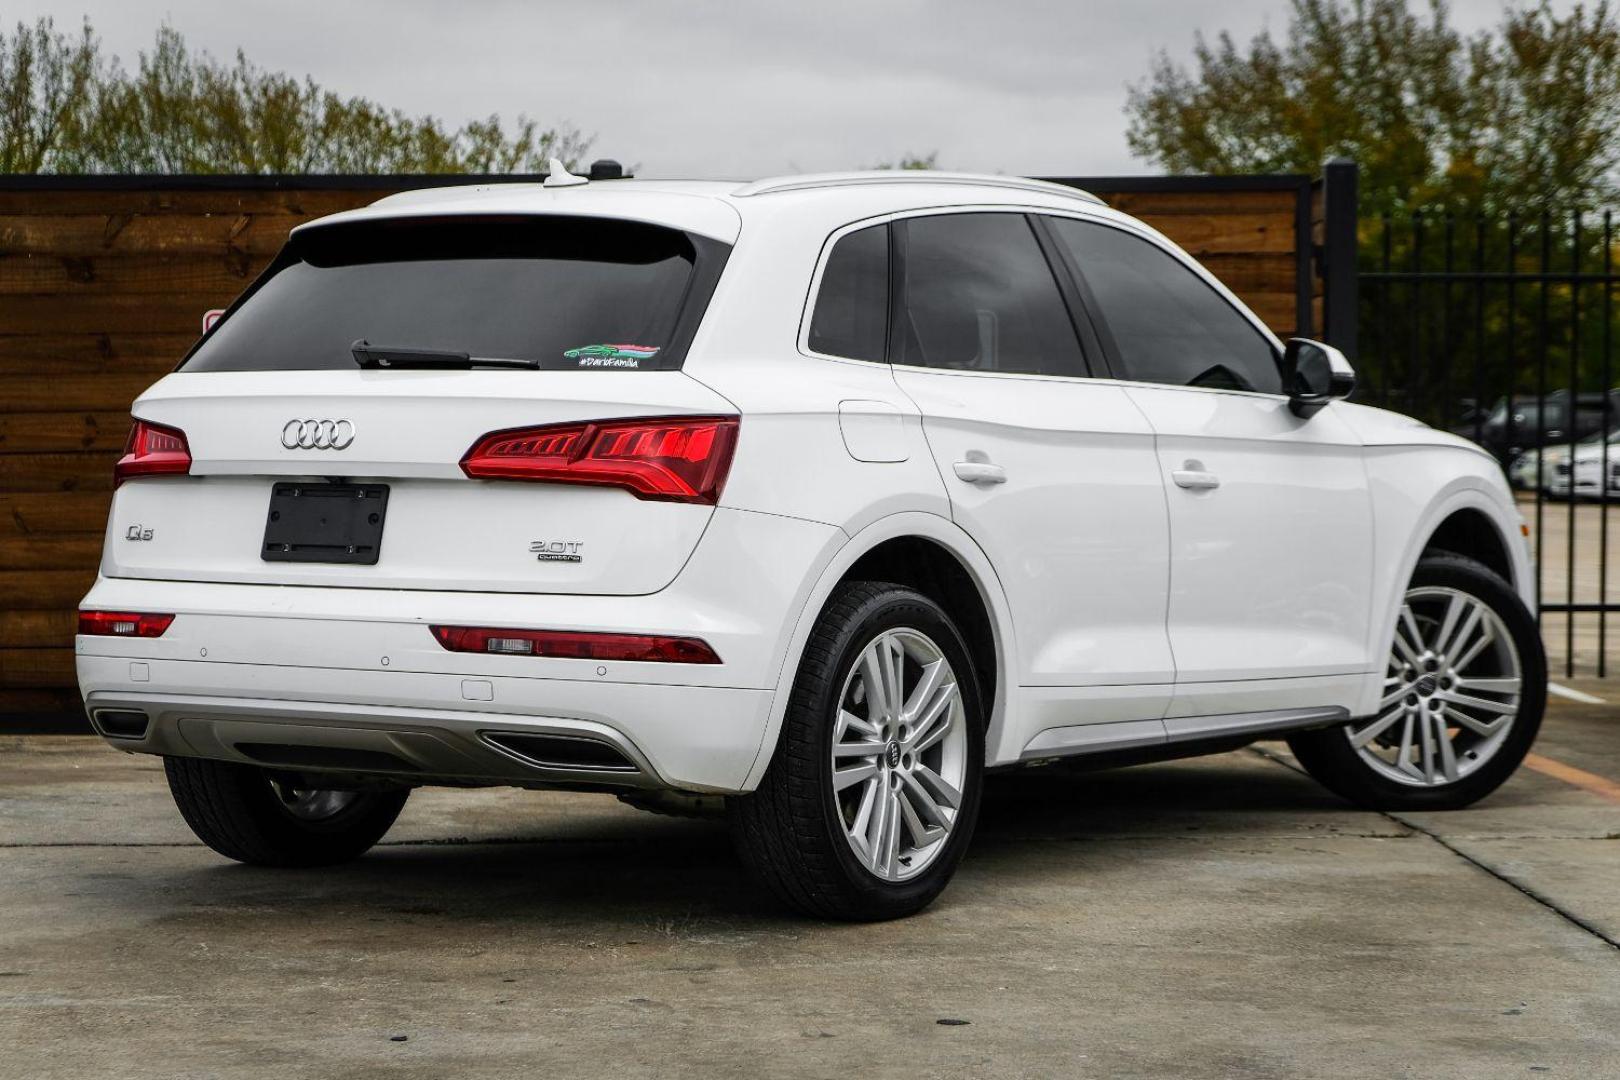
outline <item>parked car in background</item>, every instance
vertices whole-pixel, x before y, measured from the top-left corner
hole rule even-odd
[[[1568,495],[1570,470],[1568,463],[1572,447],[1567,443],[1552,443],[1540,448],[1526,451],[1514,458],[1506,470],[1510,483],[1515,489],[1531,491],[1540,489],[1553,496],[1564,497]],[[1602,444],[1606,434],[1598,432],[1581,439],[1576,445],[1577,451]],[[1620,443],[1620,428],[1609,432],[1606,437],[1611,446]]]
[[[1523,452],[1550,444],[1584,438],[1612,426],[1620,413],[1620,391],[1580,392],[1572,403],[1568,390],[1554,390],[1543,398],[1525,395],[1513,398],[1511,412],[1506,398],[1499,400],[1483,420],[1453,426],[1452,431],[1485,447],[1506,467]]]
[[[1605,478],[1609,497],[1620,493],[1620,435],[1613,435],[1608,439],[1588,440],[1579,445],[1572,459],[1567,457],[1556,463],[1547,490],[1549,496],[1557,498],[1597,499],[1605,495]]]
[[[1337,350],[1303,338],[1282,342],[1198,262],[1153,229],[1075,189],[1009,177],[883,171],[738,182],[585,181],[554,163],[550,181],[414,192],[298,227],[280,256],[173,371],[139,397],[113,496],[101,570],[80,611],[76,669],[92,724],[116,748],[162,756],[172,796],[195,833],[225,857],[274,867],[331,864],[359,855],[383,837],[415,787],[435,784],[607,790],[649,809],[725,800],[743,860],[783,902],[819,916],[869,920],[914,913],[940,894],[969,847],[987,768],[1138,762],[1230,750],[1261,738],[1287,738],[1301,764],[1331,789],[1369,806],[1423,811],[1464,807],[1497,788],[1525,757],[1541,721],[1546,675],[1522,520],[1498,465],[1478,446],[1400,415],[1347,402],[1355,375]]]
[[[1568,452],[1567,444],[1542,449],[1528,450],[1513,458],[1505,470],[1511,487],[1520,491],[1534,491],[1548,487],[1552,477],[1552,471]]]

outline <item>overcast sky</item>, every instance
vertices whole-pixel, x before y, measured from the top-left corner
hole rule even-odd
[[[17,18],[48,13],[69,30],[87,14],[107,49],[132,66],[163,20],[181,30],[192,46],[229,58],[239,46],[260,66],[311,76],[331,89],[459,124],[473,117],[526,113],[546,124],[565,120],[598,137],[591,154],[640,163],[642,175],[742,177],[871,166],[910,153],[938,152],[940,167],[1021,174],[1103,175],[1149,171],[1125,149],[1123,109],[1126,85],[1141,78],[1159,48],[1184,58],[1196,32],[1229,29],[1244,39],[1265,26],[1286,30],[1288,0],[979,0],[812,0],[723,4],[683,0],[274,0],[79,0],[67,3],[21,0],[8,6]],[[1495,23],[1503,0],[1453,0],[1454,23],[1467,31]]]

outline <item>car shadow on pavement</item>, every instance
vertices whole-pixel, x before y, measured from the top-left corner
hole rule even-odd
[[[312,903],[359,920],[546,921],[555,926],[589,924],[592,933],[645,931],[648,926],[764,926],[795,922],[746,876],[733,851],[723,822],[632,814],[605,802],[601,813],[574,813],[549,824],[542,813],[513,835],[451,840],[389,840],[355,863],[315,870],[269,870],[215,862],[181,872],[189,880],[169,884],[207,898],[211,910],[237,905],[263,913],[267,907],[294,913]],[[1296,773],[1250,754],[1098,772],[1043,768],[992,775],[988,780],[977,834],[965,865],[969,872],[976,861],[1018,878],[1003,885],[1026,884],[1053,872],[1047,860],[1021,857],[1017,849],[1031,840],[1068,839],[1064,861],[1081,870],[1098,849],[1083,841],[1178,836],[1200,831],[1241,837],[1273,835],[1353,813],[1346,804]],[[501,821],[509,826],[517,815],[503,813]]]
[[[1351,805],[1300,773],[1250,750],[1220,756],[1115,769],[1085,770],[1061,764],[990,774],[978,825],[981,835],[1014,834],[1030,830],[1093,835],[1098,837],[1216,823],[1244,832],[1264,818],[1351,812]]]

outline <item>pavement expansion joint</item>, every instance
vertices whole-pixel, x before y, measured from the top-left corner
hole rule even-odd
[[[1545,894],[1505,875],[1484,861],[1464,851],[1430,828],[1411,820],[1396,812],[1384,811],[1369,811],[1423,835],[1475,868],[1516,891],[1616,951],[1620,951],[1620,941],[1593,924],[1565,908]],[[1308,775],[1298,764],[1263,748],[1251,746],[1248,750],[1257,756],[1304,775]]]

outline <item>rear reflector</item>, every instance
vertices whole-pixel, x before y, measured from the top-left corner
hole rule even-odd
[[[524,480],[620,487],[643,499],[713,504],[718,501],[730,464],[738,430],[738,417],[672,417],[603,421],[506,430],[486,434],[462,457],[461,468],[471,478]]]
[[[146,475],[169,475],[189,473],[192,462],[185,434],[178,429],[135,419],[126,445],[125,454],[114,466],[114,488],[131,478]]]
[[[434,625],[429,629],[444,648],[451,651],[516,656],[701,664],[717,664],[722,662],[706,642],[693,638],[631,634],[462,627]]]
[[[100,611],[79,611],[77,633],[82,635],[154,638],[162,636],[176,616],[170,614],[127,613]]]

